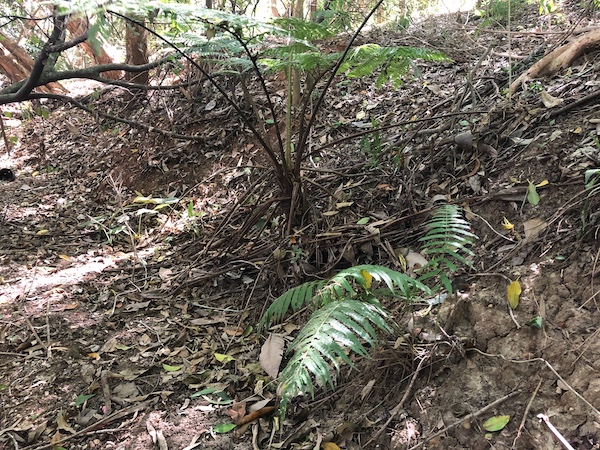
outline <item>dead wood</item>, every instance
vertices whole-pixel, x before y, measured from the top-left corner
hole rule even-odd
[[[518,91],[521,86],[526,82],[533,79],[549,76],[562,69],[569,67],[573,61],[582,55],[600,47],[600,30],[596,29],[581,36],[575,40],[554,50],[540,60],[517,78],[510,86],[509,91],[511,95]]]

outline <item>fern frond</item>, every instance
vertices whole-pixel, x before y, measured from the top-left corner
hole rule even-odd
[[[288,35],[296,39],[309,40],[323,39],[331,37],[335,35],[325,24],[296,18],[278,18],[274,20],[274,25],[281,27],[284,31],[286,36]]]
[[[468,260],[458,253],[458,250],[471,256],[475,254],[466,246],[472,245],[477,236],[470,231],[470,224],[462,217],[461,210],[455,205],[446,204],[441,206],[435,210],[431,218],[425,225],[427,232],[425,236],[419,240],[424,243],[425,253],[432,255],[451,256],[466,265],[473,266]]]
[[[313,298],[316,290],[322,287],[324,283],[323,279],[304,283],[285,292],[274,301],[267,310],[261,319],[258,326],[261,331],[274,323],[279,323],[290,310],[294,312],[309,304]]]
[[[446,271],[456,272],[458,268],[454,260],[469,267],[474,266],[465,256],[475,256],[470,247],[478,237],[470,231],[470,224],[462,216],[461,209],[454,205],[447,204],[439,207],[434,211],[431,218],[425,223],[426,235],[419,239],[424,245],[424,253],[432,256],[428,263],[419,270],[421,274],[418,280],[423,281],[433,278],[438,278],[446,290],[451,293],[452,287]]]
[[[369,358],[369,352],[362,341],[373,347],[378,341],[375,328],[388,333],[393,331],[392,320],[386,311],[378,304],[355,300],[343,300],[330,303],[313,313],[308,322],[287,351],[295,351],[294,355],[280,374],[278,392],[281,397],[280,409],[284,415],[287,403],[296,396],[306,394],[314,398],[314,382],[323,387],[334,386],[332,367],[339,373],[341,361],[353,367],[352,361],[347,354],[348,350]]]
[[[410,68],[414,60],[418,59],[426,61],[451,61],[442,53],[420,48],[408,47],[382,47],[376,44],[366,44],[355,48],[348,54],[346,59],[339,69],[337,73],[345,73],[348,78],[360,78],[374,73],[377,69],[382,68],[376,82],[378,88],[385,82],[389,80],[393,83],[394,87],[398,87],[402,82],[404,77]]]
[[[273,323],[279,323],[290,311],[295,312],[304,307],[312,305],[318,308],[329,304],[337,300],[354,298],[361,293],[366,293],[370,291],[373,280],[384,283],[387,288],[380,292],[384,295],[400,297],[407,299],[411,298],[415,291],[431,293],[427,286],[403,273],[378,265],[359,265],[341,271],[328,280],[310,281],[286,291],[271,304],[259,322],[259,329],[265,329]]]

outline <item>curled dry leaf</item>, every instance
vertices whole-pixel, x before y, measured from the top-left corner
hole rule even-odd
[[[541,98],[542,102],[546,108],[551,108],[559,105],[563,103],[565,101],[564,100],[560,98],[554,97],[545,90],[541,92]]]
[[[269,376],[275,379],[279,373],[279,369],[282,359],[285,342],[282,336],[278,334],[270,334],[261,349],[259,360],[261,366]]]

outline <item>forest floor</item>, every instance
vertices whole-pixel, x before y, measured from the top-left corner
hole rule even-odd
[[[570,29],[600,26],[598,12],[586,14],[574,3],[563,15],[538,16],[536,8],[521,11],[514,20],[510,48],[501,24],[484,26],[465,14],[432,17],[404,32],[370,30],[360,41],[390,45],[407,45],[443,51],[452,62],[418,64],[403,86],[375,88],[374,78],[338,82],[332,89],[312,135],[304,175],[311,206],[301,227],[285,232],[285,209],[269,208],[251,214],[278,193],[266,157],[234,113],[204,81],[198,89],[126,100],[121,89],[103,89],[94,107],[155,127],[203,136],[201,140],[174,140],[151,131],[100,120],[65,105],[47,104],[52,114],[27,119],[15,108],[7,132],[19,140],[0,162],[15,171],[17,180],[0,184],[0,448],[145,449],[235,448],[358,449],[565,449],[538,415],[543,413],[574,449],[600,449],[600,302],[598,281],[599,196],[585,189],[584,171],[599,167],[598,100],[574,104],[600,86],[600,52],[587,53],[556,74],[528,82],[507,100],[509,53],[518,61],[540,48],[546,54]],[[273,299],[293,286],[355,264],[382,264],[402,271],[397,249],[421,250],[419,240],[434,198],[461,205],[477,239],[473,268],[454,274],[456,293],[441,303],[386,301],[404,334],[383,339],[371,358],[354,357],[355,368],[341,368],[335,388],[294,400],[283,423],[270,413],[225,433],[222,426],[275,404],[275,387],[258,362],[265,336],[257,332],[257,322]],[[306,311],[292,317],[275,331],[289,341],[307,319]],[[516,279],[522,287],[519,306],[510,312],[506,289]],[[511,418],[501,431],[485,431],[484,422],[499,415]],[[369,135],[340,140],[374,126],[408,123]],[[286,92],[281,78],[267,82],[273,93]],[[89,90],[90,83],[76,82],[67,87]],[[515,228],[502,227],[505,217]]]

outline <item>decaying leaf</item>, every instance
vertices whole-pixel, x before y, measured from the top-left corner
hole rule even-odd
[[[424,256],[419,253],[413,251],[409,251],[405,257],[407,266],[407,273],[411,274],[415,271],[426,265],[428,261]]]
[[[540,218],[533,218],[523,223],[524,229],[525,239],[529,240],[533,240],[539,236],[546,228],[548,225],[548,223]]]
[[[236,425],[239,425],[246,414],[246,402],[237,402],[233,403],[230,409],[225,411],[226,414],[230,416]]]
[[[361,399],[364,400],[370,393],[371,392],[376,380],[374,379],[373,379],[369,381],[366,386],[364,386],[361,392]]]
[[[542,102],[546,108],[551,108],[559,105],[563,103],[564,101],[565,100],[555,97],[554,97],[545,90],[541,92],[541,98]]]
[[[511,282],[508,288],[508,299],[510,307],[514,310],[518,306],[521,292],[521,288],[520,284],[518,280]]]
[[[470,131],[466,131],[455,135],[454,140],[455,142],[461,149],[466,150],[472,150],[473,146],[473,137],[471,132]]]
[[[276,379],[279,372],[279,368],[282,360],[285,342],[282,336],[278,334],[270,334],[261,349],[259,360],[261,366],[271,378]]]
[[[66,421],[62,413],[59,412],[59,413],[57,417],[57,425],[58,429],[74,434],[76,432]]]

